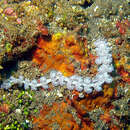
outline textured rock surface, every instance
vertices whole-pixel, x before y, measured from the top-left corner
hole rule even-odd
[[[16,77],[23,75],[31,80],[33,79],[37,79],[45,74],[39,69],[39,66],[32,64],[32,56],[33,54],[31,49],[33,46],[37,47],[39,37],[48,38],[57,33],[65,33],[69,35],[76,35],[78,41],[85,41],[86,39],[88,49],[93,55],[89,55],[90,59],[88,63],[88,69],[80,72],[80,64],[75,64],[77,68],[77,73],[82,76],[85,75],[94,77],[97,72],[97,66],[94,64],[89,64],[95,61],[93,56],[96,54],[93,43],[99,36],[104,37],[110,42],[110,46],[112,46],[112,53],[114,69],[114,72],[112,73],[113,81],[111,85],[103,84],[103,92],[94,92],[89,95],[85,93],[81,92],[67,90],[65,86],[59,86],[54,88],[52,84],[49,84],[49,89],[47,90],[41,89],[35,92],[31,90],[25,90],[14,85],[7,91],[0,89],[0,129],[14,129],[18,128],[25,129],[29,128],[40,129],[46,128],[48,129],[63,129],[67,130],[75,128],[77,130],[96,129],[108,129],[112,130],[129,129],[128,122],[128,105],[130,97],[129,92],[129,60],[129,31],[130,23],[128,18],[129,12],[129,0],[53,0],[33,0],[29,1],[21,0],[1,0],[0,3],[0,74],[3,81],[9,76],[12,75]],[[49,76],[47,72],[45,76]],[[63,122],[60,121],[64,118]]]

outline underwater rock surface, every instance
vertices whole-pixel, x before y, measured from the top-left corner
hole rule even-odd
[[[41,130],[39,129],[56,130],[98,130],[111,130],[130,129],[129,122],[129,106],[130,95],[129,84],[130,86],[129,71],[130,67],[129,62],[129,41],[130,43],[129,35],[130,23],[128,15],[129,15],[129,0],[116,0],[112,1],[108,0],[39,0],[1,0],[0,3],[0,86],[0,130],[13,129],[28,129]]]

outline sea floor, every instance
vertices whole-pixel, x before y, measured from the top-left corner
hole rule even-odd
[[[130,130],[129,120],[130,82],[129,74],[130,66],[130,51],[129,53],[130,45],[130,21],[129,12],[130,0],[44,0],[0,0],[0,86],[8,79],[12,76],[16,78],[22,75],[25,78],[29,79],[30,81],[34,79],[38,80],[42,76],[46,76],[48,79],[50,71],[55,70],[60,71],[66,77],[77,75],[84,77],[88,76],[92,78],[97,74],[98,65],[95,64],[96,54],[94,43],[97,39],[106,39],[112,49],[112,64],[114,68],[113,72],[109,74],[112,76],[113,80],[111,84],[104,83],[102,86],[102,91],[98,92],[94,90],[92,93],[88,94],[83,91],[79,92],[75,89],[69,90],[66,85],[55,87],[51,82],[48,89],[40,88],[33,90],[30,88],[26,90],[24,84],[20,85],[14,82],[8,90],[6,85],[4,88],[0,88],[0,130],[31,130],[29,129],[38,130]]]

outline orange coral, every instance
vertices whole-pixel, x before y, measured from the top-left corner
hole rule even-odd
[[[127,61],[126,57],[122,57],[119,59],[118,60],[114,54],[113,56],[114,60],[116,69],[117,69],[117,71],[120,75],[123,81],[124,81],[130,84],[129,72],[125,69],[125,67],[129,68],[129,64],[127,67],[126,65]]]
[[[39,38],[38,43],[38,47],[35,52],[33,58],[33,62],[34,62],[40,65],[40,69],[41,68],[43,72],[47,72],[48,70],[53,69],[57,70],[61,72],[66,76],[70,76],[73,75],[75,70],[74,65],[72,61],[75,61],[80,63],[82,69],[86,69],[89,62],[87,53],[88,51],[88,49],[84,47],[84,43],[80,42],[77,41],[74,35],[65,35],[61,34],[58,37],[56,33],[55,35],[53,35],[51,40],[49,41],[43,38]]]
[[[122,80],[129,83],[130,84],[129,72],[126,71],[122,65],[118,70],[118,72],[122,78]]]
[[[71,100],[71,104],[68,98],[67,101],[67,102],[73,106],[76,110],[78,114],[79,118],[83,119],[82,120],[82,124],[86,124],[88,125],[84,127],[89,130],[91,128],[93,128],[94,124],[95,123],[91,122],[90,118],[85,115],[87,114],[85,113],[90,112],[96,109],[101,108],[104,112],[104,114],[100,115],[100,120],[101,120],[105,123],[111,124],[110,125],[111,129],[116,128],[118,129],[118,127],[112,125],[114,125],[112,121],[112,118],[109,112],[114,108],[113,104],[111,103],[112,101],[112,99],[116,98],[117,89],[118,85],[116,82],[114,88],[112,88],[108,85],[106,84],[102,87],[104,88],[103,92],[98,93],[96,92],[92,93],[94,94],[88,95],[90,94],[85,94],[85,97],[83,99],[79,99],[79,92],[78,92],[74,90],[73,89],[72,95],[73,93],[73,98]],[[87,128],[88,126],[92,126],[88,128]]]
[[[94,122],[87,116],[86,115],[87,112],[90,112],[96,109],[100,108],[105,112],[99,116],[99,119],[103,121],[105,123],[109,124],[110,129],[114,129],[114,128],[118,130],[119,129],[118,126],[114,125],[112,121],[112,117],[109,112],[114,108],[113,104],[112,103],[112,99],[116,99],[117,87],[119,86],[118,82],[116,82],[114,88],[111,88],[110,86],[106,84],[103,86],[104,88],[103,92],[98,93],[96,92],[90,95],[89,94],[85,94],[85,96],[83,99],[79,99],[79,92],[78,92],[74,90],[72,91],[73,97],[72,99],[69,99],[67,96],[66,101],[68,102],[55,103],[50,107],[44,105],[43,109],[40,114],[38,118],[34,118],[34,122],[32,123],[37,124],[38,129],[43,129],[52,130],[52,125],[50,124],[57,123],[58,123],[59,127],[59,129],[68,130],[74,129],[75,130],[93,130],[94,128]],[[78,125],[74,119],[71,113],[68,112],[68,109],[71,104],[72,106],[72,107],[76,109],[77,115],[81,120],[81,125]],[[116,119],[117,121],[119,120],[117,119]],[[52,113],[54,114],[51,114]],[[52,115],[54,116],[51,116]]]
[[[0,112],[8,113],[9,111],[9,105],[7,104],[2,104],[0,107]]]
[[[91,123],[87,123],[83,121],[82,121],[81,125],[78,125],[75,120],[73,116],[70,112],[68,112],[69,107],[70,107],[67,103],[63,102],[59,103],[54,103],[51,107],[44,105],[43,107],[43,111],[42,109],[38,118],[34,117],[33,119],[34,119],[33,123],[35,126],[34,130],[35,129],[40,128],[38,129],[52,130],[53,128],[52,129],[52,124],[57,123],[59,125],[59,129],[66,130],[93,130],[93,123],[89,124]]]
[[[37,127],[40,129],[44,129],[42,128],[49,130],[53,129],[52,128],[51,124],[52,125],[54,123],[58,123],[61,129],[62,127],[62,130],[71,130],[71,129],[75,130],[79,130],[79,126],[78,126],[73,118],[72,114],[68,113],[66,110],[68,106],[66,103],[62,102],[61,104],[54,103],[52,107],[46,106],[42,107],[44,108],[41,112],[39,117],[38,118],[34,118],[34,122],[32,123],[37,124],[36,128]],[[53,114],[51,116],[51,113],[55,113]],[[48,114],[48,118],[46,118],[47,116]]]
[[[100,119],[104,121],[105,123],[109,123],[111,121],[111,117],[109,113],[107,112],[103,114],[100,116]]]
[[[87,111],[90,111],[95,109],[96,108],[102,107],[102,109],[106,110],[107,108],[107,111],[111,109],[114,106],[109,106],[109,107],[108,109],[107,105],[110,101],[113,96],[114,92],[113,88],[110,88],[109,85],[104,85],[104,89],[103,92],[98,93],[96,92],[90,95],[86,94],[85,97],[86,95],[85,99],[78,101],[78,94],[77,92],[73,92],[76,93],[73,95],[75,95],[73,99],[72,100],[73,105],[76,109],[81,116],[82,114],[82,116],[86,114]]]

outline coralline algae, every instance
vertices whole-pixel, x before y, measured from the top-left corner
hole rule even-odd
[[[23,76],[19,76],[19,78],[11,77],[3,82],[3,84],[1,84],[1,88],[8,89],[13,85],[11,84],[17,84],[22,87],[23,85],[25,90],[30,88],[33,90],[37,90],[37,88],[41,87],[45,89],[46,89],[50,86],[47,85],[51,82],[53,86],[62,86],[64,85],[70,90],[76,89],[78,91],[84,91],[89,94],[90,93],[94,90],[98,91],[98,92],[102,90],[102,86],[104,83],[108,83],[108,84],[112,82],[112,78],[109,73],[110,73],[113,71],[112,58],[111,49],[109,46],[107,41],[103,39],[99,39],[94,42],[96,52],[98,57],[97,58],[95,62],[98,66],[98,72],[95,77],[92,78],[88,77],[83,78],[83,77],[76,75],[74,75],[70,77],[64,77],[62,73],[55,70],[53,70],[50,72],[50,76],[48,79],[45,77],[44,76],[37,80],[35,79],[31,81],[28,79],[24,79],[24,77]]]

